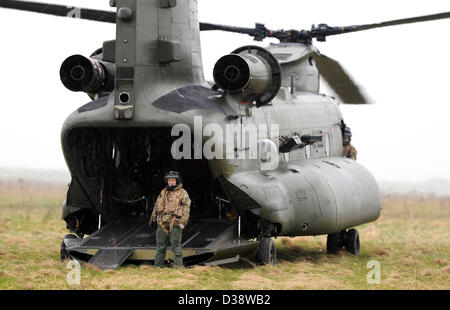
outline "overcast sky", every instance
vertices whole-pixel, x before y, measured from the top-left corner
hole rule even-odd
[[[314,43],[322,53],[339,61],[365,89],[376,104],[368,106],[341,106],[345,120],[353,131],[353,144],[358,148],[358,161],[371,170],[377,179],[418,181],[436,177],[450,179],[450,93],[450,19],[437,21],[390,27],[331,37],[324,43]],[[0,167],[19,167],[49,169],[66,169],[60,143],[60,131],[65,118],[73,111],[90,100],[84,93],[72,93],[63,87],[59,78],[59,68],[64,59],[73,54],[89,55],[105,41],[115,38],[115,25],[83,21],[24,12],[0,9],[1,46],[0,51],[1,72],[0,77]],[[271,29],[309,29],[312,24],[326,23],[332,26],[363,24],[450,11],[450,0],[410,1],[367,1],[221,0],[199,0],[200,21],[251,27],[257,22],[264,23]],[[212,80],[212,69],[218,58],[243,45],[254,44],[263,46],[275,41],[254,42],[250,36],[217,32],[205,32],[201,34],[205,77]],[[108,0],[80,0],[58,1],[54,3],[110,10]]]

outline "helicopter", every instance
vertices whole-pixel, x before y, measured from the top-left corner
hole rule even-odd
[[[258,23],[253,29],[198,22],[196,2],[187,0],[135,1],[109,1],[116,12],[95,10],[23,1],[0,1],[0,7],[11,8],[117,24],[117,39],[104,42],[102,47],[87,57],[76,55],[69,57],[61,66],[61,80],[68,90],[86,92],[93,101],[82,106],[66,119],[61,135],[63,150],[72,178],[63,209],[63,218],[72,234],[63,239],[60,256],[84,260],[103,268],[116,268],[126,261],[152,261],[155,253],[154,231],[147,227],[148,216],[161,187],[163,170],[174,165],[180,172],[193,201],[191,223],[187,226],[183,236],[184,254],[187,264],[218,264],[232,262],[242,253],[256,250],[258,262],[276,264],[276,250],[272,237],[328,235],[327,250],[334,253],[342,247],[354,254],[359,254],[359,235],[353,227],[377,220],[381,211],[381,201],[377,183],[369,171],[357,162],[342,156],[342,116],[338,104],[368,104],[369,100],[338,62],[320,53],[312,44],[313,39],[323,42],[329,36],[383,27],[450,17],[450,12],[367,25],[336,27],[320,24],[309,30],[271,30]],[[237,125],[237,137],[242,136],[245,125],[256,125],[269,128],[258,142],[259,158],[249,159],[253,150],[244,144],[232,150],[234,157],[225,159],[185,158],[174,160],[169,148],[175,139],[171,133],[173,126],[184,124],[194,133],[198,126],[195,121],[198,116],[206,124],[217,124],[225,130],[227,125]],[[219,59],[214,68],[214,83],[208,83],[203,77],[199,31],[222,31],[242,33],[261,41],[269,36],[281,42],[264,48],[253,45],[244,46]],[[323,77],[337,94],[338,99],[318,93],[319,76]],[[275,149],[279,159],[275,168],[264,168],[269,159],[262,149]],[[272,132],[271,125],[278,125],[279,131]],[[209,137],[200,137],[202,147]],[[238,215],[226,218],[227,213]]]

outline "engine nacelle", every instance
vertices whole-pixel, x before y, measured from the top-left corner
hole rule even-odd
[[[219,59],[215,65],[213,72],[215,83],[222,89],[230,93],[240,93],[240,97],[241,103],[251,103],[255,102],[257,106],[261,106],[270,102],[277,94],[281,85],[281,69],[279,64],[275,57],[268,51],[258,46],[244,46],[232,52],[232,54],[226,55]]]
[[[62,82],[67,89],[75,92],[82,91],[90,93],[95,93],[101,91],[111,91],[114,89],[115,75],[115,65],[112,63],[106,62],[91,58],[89,58],[79,55],[73,55],[66,59],[61,66],[60,73],[60,77]]]

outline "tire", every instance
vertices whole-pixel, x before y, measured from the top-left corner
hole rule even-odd
[[[262,265],[271,264],[275,267],[276,261],[276,248],[274,243],[272,239],[270,238],[264,238],[260,240],[260,241],[257,253],[257,259],[258,263]]]
[[[354,255],[359,256],[360,252],[360,245],[359,234],[357,230],[355,229],[351,229],[347,232],[345,240],[345,247],[347,251]]]
[[[332,254],[336,254],[345,244],[344,243],[346,235],[345,229],[344,231],[337,232],[332,234],[327,235],[327,252]]]
[[[77,236],[76,236],[72,234],[69,234],[64,237],[62,242],[61,244],[60,253],[60,257],[61,261],[63,261],[69,258],[70,258],[70,256],[66,249],[66,245],[64,241],[64,239],[77,239]]]

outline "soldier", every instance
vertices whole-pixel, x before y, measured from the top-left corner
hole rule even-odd
[[[174,171],[170,171],[164,176],[166,186],[161,192],[156,201],[150,220],[150,225],[155,222],[157,223],[156,239],[157,249],[154,266],[159,267],[163,267],[167,246],[170,242],[170,248],[174,254],[174,261],[175,267],[183,267],[182,250],[181,243],[182,235],[182,231],[187,224],[189,217],[191,201],[187,192],[182,187],[181,178],[178,172]]]
[[[349,127],[345,126],[344,132],[343,135],[343,156],[356,160],[357,152],[356,148],[352,145],[350,144],[352,135],[351,131]]]

